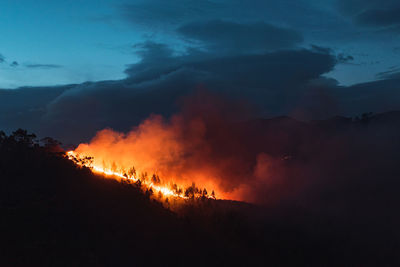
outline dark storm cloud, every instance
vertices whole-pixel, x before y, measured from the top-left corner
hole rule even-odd
[[[133,47],[140,58],[139,62],[129,65],[126,70],[127,78],[122,80],[85,83],[69,87],[55,95],[50,93],[45,103],[32,94],[31,101],[38,101],[39,105],[27,106],[14,100],[9,103],[15,103],[14,113],[4,109],[1,105],[4,100],[0,98],[0,111],[4,111],[2,119],[9,129],[17,125],[13,122],[25,122],[17,127],[27,125],[39,134],[50,135],[65,142],[75,142],[89,139],[99,130],[109,127],[122,131],[127,131],[152,113],[160,114],[168,116],[178,111],[184,98],[200,88],[222,96],[228,99],[251,104],[260,116],[293,115],[303,119],[319,119],[340,114],[351,114],[368,111],[385,111],[385,107],[376,102],[376,98],[391,101],[390,107],[396,107],[398,100],[395,89],[396,81],[381,81],[374,84],[364,84],[357,87],[340,87],[335,80],[323,76],[333,70],[338,63],[347,63],[352,61],[352,56],[343,54],[336,55],[332,49],[315,45],[308,49],[295,48],[302,42],[302,34],[291,29],[275,26],[261,21],[258,16],[266,10],[265,2],[257,1],[255,5],[244,11],[249,15],[253,12],[258,15],[245,22],[238,20],[228,20],[225,15],[217,20],[220,10],[228,8],[225,2],[197,1],[172,1],[167,4],[157,5],[158,1],[153,0],[140,2],[123,7],[132,22],[150,25],[162,24],[167,20],[173,23],[172,32],[188,41],[190,47],[178,51],[166,43],[144,42]],[[229,8],[229,16],[242,9],[244,4],[234,0]],[[32,64],[26,67],[41,68],[56,68],[62,66],[49,64]],[[290,2],[274,3],[282,8]],[[21,103],[28,96],[20,96]],[[377,93],[373,88],[384,88]]]
[[[332,54],[330,49],[317,47],[310,50],[286,50],[257,54],[221,54],[189,49],[183,54],[178,54],[166,44],[148,42],[135,46],[141,59],[138,63],[130,65],[126,71],[128,76],[125,80],[85,83],[53,91],[46,89],[37,98],[34,87],[6,92],[14,97],[12,101],[4,97],[0,98],[2,124],[10,129],[18,127],[29,127],[38,134],[55,136],[65,142],[75,142],[90,139],[96,131],[109,127],[125,132],[152,113],[161,114],[168,116],[178,111],[184,97],[190,95],[199,88],[221,95],[232,100],[240,100],[253,106],[260,116],[269,116],[289,114],[305,119],[320,119],[340,114],[347,115],[357,115],[366,111],[381,112],[390,109],[400,109],[400,95],[397,90],[399,82],[392,79],[349,87],[339,87],[335,80],[324,78],[324,74],[332,70],[338,62],[337,56]],[[30,105],[23,101],[28,97]]]
[[[222,94],[232,99],[240,99],[258,104],[260,108],[276,113],[286,113],[289,105],[295,101],[309,80],[314,79],[333,68],[335,60],[331,55],[315,53],[307,50],[274,52],[261,55],[249,55],[218,58],[199,59],[195,53],[183,56],[172,56],[164,46],[155,44],[147,44],[148,49],[155,54],[142,51],[143,61],[131,66],[126,72],[131,76],[124,80],[83,84],[64,92],[47,105],[47,114],[43,117],[57,132],[56,136],[64,135],[64,127],[70,129],[68,136],[61,136],[65,139],[72,138],[90,138],[94,132],[106,127],[110,127],[125,131],[152,113],[162,114],[167,116],[177,111],[182,97],[189,95],[200,87],[215,93]],[[153,57],[160,54],[161,58]]]
[[[399,15],[400,11],[400,5],[399,3],[397,7],[396,7],[385,9],[377,9],[367,10],[356,17],[356,20],[360,23],[370,26],[396,26],[400,24],[400,19]]]
[[[58,87],[52,86],[54,87],[27,87],[10,90],[0,89],[0,125],[3,130],[10,131],[18,128],[23,127],[33,130],[36,130],[39,134],[42,121],[42,117],[46,112],[46,106],[54,99],[66,90],[70,89],[73,86],[62,86]]]
[[[212,21],[189,23],[178,28],[178,32],[187,38],[203,42],[209,50],[218,50],[218,52],[225,50],[231,51],[256,52],[279,49],[291,48],[303,41],[302,35],[291,29],[282,28],[261,22],[250,24],[243,24],[219,20],[212,20]]]
[[[372,27],[383,27],[389,29],[396,30],[400,30],[400,16],[398,15],[400,12],[400,2],[396,0],[387,0],[383,1],[375,0],[337,0],[338,4],[341,11],[348,15],[352,17],[354,21],[360,25]]]
[[[55,64],[29,64],[25,65],[27,68],[38,69],[53,69],[62,68],[63,66]]]
[[[136,27],[143,27],[148,31],[155,32],[159,30],[173,32],[175,28],[187,23],[191,23],[197,21],[224,20],[241,23],[253,23],[261,21],[278,25],[284,25],[304,30],[319,31],[326,38],[333,36],[324,33],[325,31],[334,32],[340,30],[342,34],[347,29],[343,23],[339,21],[337,16],[320,7],[319,1],[301,1],[283,0],[279,1],[273,0],[254,0],[250,3],[242,0],[222,0],[204,1],[182,0],[167,1],[157,0],[146,0],[136,1],[136,0],[124,5],[120,6],[120,11],[125,19],[130,22]]]

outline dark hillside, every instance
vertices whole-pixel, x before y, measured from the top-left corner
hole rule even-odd
[[[250,122],[248,133],[253,126],[255,138],[248,142],[249,147],[264,136],[264,142],[259,144],[266,149],[271,145],[270,154],[294,156],[283,161],[285,168],[289,168],[284,186],[290,186],[296,177],[305,177],[312,181],[311,186],[299,194],[281,198],[263,206],[257,206],[243,202],[202,199],[188,201],[177,210],[171,212],[132,185],[94,175],[89,169],[78,167],[60,153],[55,140],[47,139],[39,145],[26,131],[18,130],[10,136],[0,133],[0,209],[1,217],[0,266],[9,266],[205,266],[383,266],[399,266],[400,239],[398,207],[399,199],[399,142],[397,138],[399,130],[397,117],[391,113],[365,117],[352,121],[341,118],[311,123],[298,122],[288,118]],[[265,196],[282,193],[267,191]]]

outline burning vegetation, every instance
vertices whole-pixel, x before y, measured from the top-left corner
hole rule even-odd
[[[73,151],[69,151],[67,154],[68,158],[78,165],[84,167],[90,168],[94,173],[98,173],[118,180],[129,184],[133,184],[142,190],[146,195],[165,203],[165,205],[169,206],[171,202],[175,204],[180,200],[185,199],[202,199],[207,198],[216,199],[214,190],[209,194],[206,188],[200,189],[194,182],[189,186],[185,187],[172,182],[166,182],[158,175],[154,173],[150,176],[146,171],[139,173],[133,165],[130,169],[125,169],[122,167],[118,168],[114,161],[109,169],[103,160],[102,166],[94,165],[94,158],[89,156],[81,156]]]

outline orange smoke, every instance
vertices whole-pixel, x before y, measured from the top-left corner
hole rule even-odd
[[[135,178],[151,180],[153,175],[159,178],[161,185],[166,188],[171,188],[175,184],[180,188],[184,189],[194,184],[202,191],[205,187],[209,194],[214,190],[217,198],[242,200],[238,193],[238,188],[227,190],[222,184],[221,169],[231,162],[224,160],[219,160],[213,163],[206,159],[212,160],[211,154],[213,150],[207,140],[207,124],[201,119],[191,119],[189,123],[181,116],[174,116],[169,122],[165,122],[161,116],[152,116],[130,132],[126,134],[107,129],[101,131],[87,144],[80,144],[73,153],[82,157],[93,157],[93,168],[107,173],[115,173],[120,176],[128,173],[133,167],[136,173]]]
[[[270,166],[269,159],[260,161],[260,154],[266,155],[260,151],[260,146],[264,141],[257,137],[258,130],[250,129],[242,123],[236,122],[245,120],[251,109],[241,103],[233,103],[214,95],[201,93],[184,99],[181,113],[173,116],[167,120],[155,114],[127,133],[123,133],[108,129],[100,131],[89,143],[80,144],[74,152],[80,156],[93,157],[93,167],[104,172],[113,172],[124,176],[134,167],[136,178],[142,180],[148,180],[155,176],[158,184],[169,190],[179,188],[184,191],[191,186],[200,190],[206,189],[209,196],[214,190],[216,198],[256,202],[259,195],[264,195],[264,187],[269,185],[271,173],[277,170],[273,167],[263,168],[264,164]]]

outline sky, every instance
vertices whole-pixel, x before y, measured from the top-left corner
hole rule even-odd
[[[125,78],[124,71],[125,64],[135,61],[136,57],[130,49],[131,44],[142,41],[141,34],[131,29],[117,19],[109,21],[108,17],[117,15],[118,3],[114,1],[101,0],[75,1],[25,0],[19,1],[5,0],[0,3],[1,10],[0,25],[2,29],[0,54],[7,60],[1,66],[0,88],[14,88],[22,86],[50,85],[76,83],[101,80]],[[12,66],[13,61],[18,62],[18,66]]]
[[[168,116],[179,110],[180,99],[200,88],[246,102],[257,110],[257,116],[267,117],[287,115],[306,120],[327,118],[334,115],[355,116],[364,112],[382,112],[400,109],[400,35],[399,2],[394,0],[329,0],[325,1],[307,0],[254,0],[250,1],[236,0],[84,0],[57,1],[43,0],[3,0],[0,4],[0,26],[2,30],[0,37],[0,89],[0,123],[6,130],[21,127],[71,140],[92,136],[96,131],[106,127],[126,130],[153,113]],[[81,135],[73,137],[79,128]],[[64,126],[72,132],[66,133]]]
[[[375,80],[378,74],[397,67],[400,56],[400,43],[399,28],[390,30],[391,25],[371,25],[357,21],[352,14],[370,6],[374,8],[380,8],[379,1],[315,1],[310,0],[290,1],[224,1],[220,0],[200,1],[183,0],[175,1],[107,0],[64,1],[36,0],[2,0],[1,5],[0,25],[2,29],[0,53],[6,61],[1,64],[0,88],[15,88],[23,86],[61,85],[88,81],[115,80],[124,78],[126,65],[138,61],[134,46],[142,42],[160,40],[178,49],[183,49],[194,46],[192,40],[185,40],[174,31],[178,26],[195,21],[219,19],[240,23],[265,23],[287,28],[302,34],[302,40],[296,44],[299,48],[314,45],[329,47],[336,54],[352,59],[337,65],[327,76],[337,79],[340,84],[347,85]],[[395,1],[386,1],[390,4],[398,6]]]

